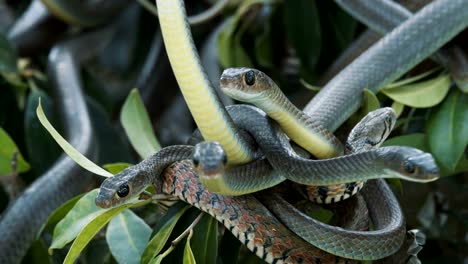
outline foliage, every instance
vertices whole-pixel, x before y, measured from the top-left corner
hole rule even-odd
[[[132,22],[119,27],[127,34],[120,34],[104,51],[83,66],[85,92],[99,143],[99,159],[84,156],[65,140],[54,106],[60,98],[50,91],[51,83],[45,76],[44,52],[27,59],[18,57],[17,52],[5,35],[0,33],[0,179],[12,177],[27,184],[35,180],[54,163],[61,153],[54,141],[78,164],[98,175],[109,177],[154,153],[167,143],[155,136],[154,128],[169,126],[163,120],[160,108],[169,109],[174,101],[168,94],[175,93],[176,85],[171,80],[157,83],[158,93],[148,105],[144,92],[130,87],[127,83],[135,83],[135,74],[140,66],[142,57],[149,56],[149,38],[154,32],[138,25],[155,25],[151,14],[141,12]],[[52,243],[45,245],[39,238],[31,248],[25,261],[32,263],[55,262],[54,258],[67,263],[212,263],[261,263],[254,254],[245,252],[240,243],[228,230],[222,230],[215,219],[180,201],[166,209],[167,197],[153,196],[155,189],[149,188],[145,194],[150,197],[138,197],[116,208],[103,209],[96,206],[94,200],[98,190],[94,189],[72,199],[53,212],[37,236],[44,234],[52,236]],[[408,227],[420,227],[429,235],[428,246],[441,254],[423,251],[422,262],[438,261],[448,248],[461,253],[466,242],[455,234],[466,234],[468,225],[466,207],[467,192],[466,175],[468,168],[466,149],[468,142],[468,96],[455,86],[451,73],[427,62],[425,66],[414,69],[400,80],[383,88],[377,95],[365,89],[362,108],[343,126],[343,133],[369,111],[382,106],[392,106],[399,116],[395,130],[384,145],[411,146],[432,153],[446,178],[424,187],[403,183],[391,183],[401,190],[402,206],[409,212],[419,212],[408,216]],[[221,31],[217,39],[217,56],[222,67],[244,66],[258,68],[272,76],[292,100],[311,96],[320,89],[319,79],[342,51],[361,33],[364,27],[330,1],[315,1],[239,0],[219,18]],[[215,22],[192,28],[196,39],[202,39],[204,33],[213,31]],[[331,221],[333,213],[320,207],[309,214],[325,222]],[[4,209],[13,198],[5,184],[0,194],[0,208]],[[187,5],[194,11],[202,9],[206,6],[199,1]],[[153,74],[163,74],[171,71],[167,63]],[[77,34],[79,30],[71,30],[68,34]],[[304,100],[299,99],[294,103],[303,104]]]

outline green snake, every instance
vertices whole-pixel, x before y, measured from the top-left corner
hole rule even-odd
[[[277,121],[285,133],[298,144],[303,147],[307,146],[309,139],[314,137],[316,129],[308,129],[321,126],[314,123],[306,114],[295,107],[286,97],[275,83],[264,73],[255,69],[243,68],[231,68],[225,70],[221,76],[220,81],[220,88],[224,93],[237,100],[253,104],[265,111],[270,117]],[[360,152],[371,148],[378,147],[389,134],[393,128],[395,116],[393,112],[385,111],[367,116],[361,121],[362,125],[357,125],[350,133],[350,137],[347,142],[346,149],[347,153]],[[321,203],[328,203],[350,197],[350,194],[354,194],[363,187],[363,182],[326,186],[308,186],[307,191],[309,199]],[[365,140],[372,144],[367,144],[361,140]],[[260,144],[269,142],[264,140]],[[322,132],[328,130],[321,128]],[[386,117],[386,121],[381,119]]]
[[[170,19],[176,19],[184,16],[184,12],[180,2],[175,4],[171,1],[158,1],[158,7],[160,19],[166,46],[171,47],[179,47],[180,43],[187,45],[182,51],[176,48],[172,52],[168,50],[170,58],[172,55],[171,64],[181,65],[182,61],[189,64],[193,63],[193,59],[194,49],[190,39],[187,35],[187,24],[179,21],[181,23],[175,23]],[[438,42],[434,40],[437,39],[432,35],[433,38],[429,42],[435,45],[428,45],[419,48],[424,52],[419,53],[416,59],[413,58],[414,55],[408,55],[401,61],[399,61],[400,64],[404,64],[404,66],[398,65],[400,73],[391,75],[392,78],[386,78],[384,81],[390,81],[396,78],[413,65],[417,63],[430,53],[442,45],[442,41]],[[431,16],[431,13],[440,8],[444,8],[443,6],[432,5],[431,8],[426,8],[425,12],[421,12],[412,19],[405,23],[405,30],[410,32],[416,29],[421,26],[416,22],[423,23],[419,21],[422,21],[428,18],[424,16]],[[450,22],[454,23],[449,25],[442,31],[450,33],[444,34],[441,33],[446,40],[450,38],[466,26],[467,22],[463,23],[464,18],[460,14],[460,12],[456,12],[456,8],[451,10],[453,12],[459,16],[454,16],[455,20]],[[347,100],[343,100],[339,101],[340,107],[345,107],[349,105],[358,105],[360,101],[360,98],[353,95],[364,89],[359,84],[353,83],[353,85],[362,90],[356,90],[357,88],[351,87],[352,89],[347,92],[339,91],[344,94],[339,96],[347,96],[354,96],[350,98],[354,102],[346,103]],[[324,126],[333,130],[347,118],[347,116],[339,119],[335,118],[335,121],[327,123],[323,122]],[[399,43],[401,35],[397,34],[391,34],[390,39],[386,41],[379,42],[389,45],[391,44],[397,46],[396,43]],[[183,79],[184,74],[189,74],[193,68],[188,67],[181,71],[176,69],[183,67],[174,67],[174,71],[182,76],[181,79]],[[197,78],[192,79],[187,78],[181,82],[178,77],[179,84],[186,87],[190,85],[190,79],[192,82],[196,81],[198,82]],[[331,113],[341,112],[339,111],[334,111],[332,107],[328,106],[325,110]],[[203,88],[207,86],[204,78],[200,78]],[[357,107],[344,113],[349,116]],[[331,100],[330,103],[332,106],[336,106],[336,101]],[[326,119],[331,120],[333,114],[329,114]],[[202,132],[206,139],[213,140],[205,135],[207,134]],[[164,15],[166,15],[168,22],[164,22]],[[203,109],[205,109],[212,106],[203,105]],[[173,14],[170,12],[174,11],[174,7],[178,11]],[[458,2],[458,8],[464,3]],[[377,78],[378,82],[383,83],[383,81]],[[377,51],[377,55],[370,54],[376,56],[381,55]],[[196,112],[191,107],[192,113]],[[175,39],[180,41],[171,42]],[[449,29],[456,28],[453,30],[447,30],[448,27]],[[385,45],[384,47],[380,47],[380,49],[385,49]],[[185,100],[190,101],[187,96]],[[407,69],[401,70],[399,68],[406,68]],[[220,110],[215,108],[215,112]],[[446,17],[444,18],[450,20],[450,18]],[[396,51],[392,54],[398,54]],[[182,54],[181,56],[177,56],[177,54]],[[195,64],[198,62],[195,58]],[[200,65],[191,65],[197,67]],[[384,54],[387,57],[390,55]],[[386,67],[384,65],[380,67]],[[200,200],[196,201],[200,203]],[[203,77],[203,72],[201,75]],[[437,8],[433,7],[437,6]]]
[[[359,93],[369,83],[374,87],[383,86],[379,84],[390,82],[434,51],[467,26],[468,20],[466,12],[466,1],[459,0],[457,1],[440,1],[421,11],[417,16],[412,18],[403,26],[382,41],[367,54],[359,59],[359,63],[353,63],[333,82],[334,86],[329,84],[327,90],[337,89],[349,80],[351,84],[347,85],[347,89],[340,89],[339,93],[344,92],[340,97]],[[52,188],[49,184],[34,193],[43,198],[51,193],[53,197],[61,197],[69,191],[76,192],[81,181],[74,185],[67,181],[68,176],[65,169],[57,173],[50,171],[49,175],[55,175],[62,182],[66,180],[68,184],[60,185],[64,188]],[[24,218],[24,212],[28,211],[40,210],[44,212],[49,212],[40,201],[30,196],[16,203],[18,210],[9,212],[9,218],[25,219],[27,224],[38,218]],[[11,247],[15,247],[11,242],[18,242],[21,236],[35,232],[23,232],[15,226],[4,225],[4,218],[0,227],[0,231],[10,230],[17,233],[12,236],[3,236],[1,245],[6,247],[6,251],[0,251],[12,253]],[[330,262],[333,258],[322,258],[321,255],[311,262],[323,261]],[[321,106],[327,101],[327,96],[335,94],[328,90],[327,95],[322,97]],[[340,121],[336,121],[336,127],[354,111],[350,110]],[[398,74],[393,74],[388,78],[386,74],[398,68]],[[351,97],[340,102],[346,104],[346,100],[356,100],[356,97]],[[242,205],[238,204],[240,213],[249,213],[242,210]],[[401,59],[397,61],[392,60],[403,54]],[[330,102],[330,106],[336,106],[337,102]],[[432,21],[427,25],[421,28],[422,25],[427,24],[425,21]],[[26,249],[23,245],[22,254],[24,255]],[[383,69],[387,69],[386,73],[380,73]],[[413,36],[407,38],[406,42],[402,41],[407,36]],[[424,32],[424,34],[417,34],[413,32]],[[82,138],[87,138],[85,134],[81,134]],[[175,175],[179,175],[178,171],[173,171]],[[61,84],[66,88],[69,84]],[[19,244],[28,246],[26,242]],[[17,224],[19,220],[12,221]],[[356,79],[350,80],[356,75]],[[326,119],[334,115],[328,115]],[[256,212],[262,214],[261,210]],[[18,261],[17,256],[14,261]],[[41,184],[46,183],[42,180]],[[375,64],[376,60],[380,62]],[[357,100],[360,101],[359,95]]]
[[[140,193],[153,182],[159,188],[166,185],[167,178],[160,173],[169,165],[176,161],[192,158],[193,165],[198,171],[202,171],[204,176],[199,177],[218,177],[224,174],[224,178],[228,179],[226,184],[232,188],[249,186],[255,189],[261,180],[278,178],[277,173],[268,163],[261,159],[248,164],[234,167],[227,167],[227,157],[223,149],[218,143],[210,142],[196,144],[195,148],[190,146],[171,146],[163,149],[149,158],[136,165],[126,169],[115,176],[104,181],[96,198],[96,205],[107,208],[124,203],[130,198]],[[350,234],[358,234],[365,238],[366,233],[343,231],[338,228],[316,223],[311,223],[319,229],[323,228],[316,237],[305,235],[313,245],[331,253],[347,258],[360,259],[376,259],[384,257],[396,251],[401,243],[404,236],[404,221],[396,199],[392,195],[386,184],[380,183],[374,192],[369,192],[366,197],[374,217],[373,221],[378,229],[384,226],[383,231],[375,231],[375,237],[389,241],[369,255],[364,248],[371,248],[370,240],[363,240],[362,244],[350,249],[346,248],[342,251],[336,250],[338,244],[345,243]],[[261,111],[252,107],[236,105],[228,107],[229,112],[239,127],[250,127],[252,131],[278,131],[278,134],[282,135],[278,128],[274,127],[264,114],[257,114]],[[321,160],[319,167],[327,163],[337,167],[345,166],[355,156],[349,155],[338,159]],[[186,191],[182,191],[178,197],[193,204],[199,196],[193,197],[186,193]],[[218,218],[224,219],[223,224],[232,231],[233,226],[225,220],[229,218],[229,213],[224,212],[220,215],[214,215]],[[316,238],[333,234],[335,243],[325,243]],[[204,192],[204,187],[199,183],[191,188],[194,193]],[[266,245],[261,247],[259,257],[265,257],[262,252],[268,252],[270,246]],[[377,198],[372,197],[377,194],[385,196],[382,203],[374,203]],[[278,141],[274,134],[265,133],[270,141]],[[287,217],[295,215],[288,210],[283,212],[282,216]],[[168,191],[163,188],[164,192],[174,195],[174,191]],[[402,147],[395,149],[395,153],[400,153]],[[253,135],[259,143],[257,135]],[[201,182],[201,178],[194,181]],[[285,178],[279,178],[280,182]],[[213,216],[213,212],[208,211]]]

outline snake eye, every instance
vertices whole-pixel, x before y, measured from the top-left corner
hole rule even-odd
[[[193,157],[192,161],[195,167],[197,167],[198,166],[200,161],[199,160],[198,158],[194,157]]]
[[[120,185],[118,190],[117,191],[117,195],[121,198],[126,197],[129,193],[130,189],[127,183],[123,183],[125,184]]]
[[[244,79],[244,80],[247,85],[252,86],[255,82],[255,73],[251,70],[246,73],[245,72]]]
[[[222,158],[223,165],[226,165],[227,163],[227,155],[223,155]]]
[[[407,173],[412,174],[416,171],[416,167],[415,166],[412,162],[406,161],[405,161],[403,165],[404,169]]]

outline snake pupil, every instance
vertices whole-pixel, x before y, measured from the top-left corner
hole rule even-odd
[[[128,184],[124,183],[125,184],[120,185],[118,191],[117,190],[117,195],[122,198],[127,196],[129,193],[129,188]]]
[[[405,171],[411,174],[415,172],[415,167],[413,163],[407,161],[404,163],[404,167]]]
[[[192,160],[192,161],[195,167],[196,165],[196,168],[199,164],[199,159],[194,157]]]
[[[246,84],[250,86],[252,86],[255,82],[255,75],[253,71],[251,70],[247,72],[244,77],[245,81]]]
[[[225,166],[227,163],[227,155],[223,155],[222,157],[222,161]]]

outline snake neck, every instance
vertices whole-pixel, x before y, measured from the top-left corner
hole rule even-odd
[[[144,176],[144,180],[145,184],[150,184],[160,182],[159,178],[163,170],[173,163],[177,161],[188,159],[192,157],[194,146],[178,145],[174,146],[170,146],[162,149],[153,155],[136,165],[134,169],[141,171]]]
[[[275,84],[275,88],[270,90],[268,96],[264,96],[263,98],[256,99],[253,103],[263,110],[273,119],[278,122],[283,130],[292,140],[312,154],[321,159],[335,157],[343,154],[343,150],[344,148],[340,141],[330,132],[316,122],[312,121],[310,117],[300,110],[290,102],[277,86]]]

